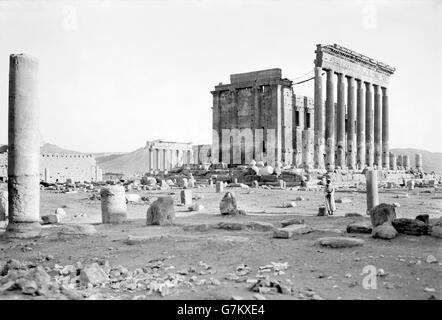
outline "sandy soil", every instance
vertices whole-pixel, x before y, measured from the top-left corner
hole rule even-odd
[[[337,204],[337,214],[332,217],[316,217],[319,206],[323,204],[323,193],[318,191],[298,191],[231,188],[236,194],[239,207],[246,210],[248,216],[224,217],[219,215],[219,202],[224,194],[216,194],[214,188],[192,189],[195,202],[204,205],[205,209],[197,213],[188,211],[186,207],[176,206],[176,225],[167,227],[145,226],[145,217],[148,205],[128,205],[128,222],[122,225],[101,225],[100,201],[89,199],[90,193],[65,194],[48,191],[41,191],[41,215],[52,213],[57,207],[64,207],[68,215],[62,223],[93,223],[98,231],[97,235],[75,239],[55,241],[49,237],[43,237],[37,240],[25,240],[9,242],[0,241],[0,258],[3,262],[8,259],[33,260],[42,255],[51,255],[55,258],[42,264],[51,266],[55,264],[66,265],[79,261],[86,263],[107,259],[111,265],[122,265],[131,270],[145,266],[154,259],[164,259],[161,271],[166,274],[191,267],[197,272],[183,276],[189,278],[196,275],[197,280],[215,278],[221,283],[178,287],[162,298],[159,294],[147,295],[145,299],[229,299],[232,295],[252,300],[255,293],[249,290],[251,284],[226,279],[227,274],[234,273],[239,265],[246,264],[252,271],[242,279],[257,279],[259,267],[275,262],[289,264],[284,274],[266,273],[273,279],[277,279],[293,289],[294,294],[265,294],[266,299],[299,299],[304,297],[303,292],[310,290],[325,299],[417,299],[440,298],[442,287],[442,240],[433,237],[400,235],[391,241],[373,239],[367,234],[345,234],[348,223],[369,218],[365,214],[365,194],[358,192],[336,192],[336,198],[350,198],[352,203]],[[226,221],[251,221],[268,222],[279,227],[282,220],[294,217],[303,218],[313,229],[339,229],[347,236],[365,239],[363,247],[339,249],[320,248],[312,245],[317,238],[337,235],[332,230],[319,230],[290,239],[274,239],[271,232],[252,230],[230,231],[226,230],[184,231],[182,225]],[[389,203],[397,202],[401,205],[397,210],[398,217],[414,217],[419,214],[429,213],[431,220],[442,216],[442,200],[431,199],[436,195],[434,189],[416,189],[411,191],[405,190],[382,190],[379,201]],[[377,289],[364,289],[362,283],[365,276],[362,269],[368,265],[383,269],[387,275],[377,278]],[[146,295],[142,290],[113,290],[103,287],[104,298],[131,299]],[[165,191],[143,191],[138,193],[154,201],[158,195],[170,194],[178,201],[180,189],[172,189]],[[166,236],[130,246],[125,243],[128,235],[141,236]],[[299,195],[305,198],[294,208],[281,208],[282,203],[295,200]],[[428,255],[434,255],[439,262],[429,264],[425,261]],[[211,266],[210,272],[202,272],[201,261]],[[343,217],[347,213],[361,213],[363,217]],[[55,226],[47,225],[44,230],[49,231]],[[424,288],[433,288],[436,292],[427,292]],[[406,193],[409,198],[395,198]],[[87,216],[78,217],[82,213]]]

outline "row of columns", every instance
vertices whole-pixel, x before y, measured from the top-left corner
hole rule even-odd
[[[171,149],[152,148],[148,150],[148,170],[170,170],[176,166],[184,164],[189,164],[193,163],[193,155],[191,150]]]
[[[315,67],[315,91],[314,95],[315,103],[315,139],[314,162],[316,168],[333,170],[337,167],[352,169],[362,169],[367,166],[388,169],[390,165],[389,150],[389,124],[388,93],[387,88],[340,73],[337,74],[337,90],[335,90],[335,72],[330,69],[326,69],[326,98],[324,111],[322,83],[322,67]],[[337,102],[335,105],[335,92],[337,92]],[[347,113],[346,110],[345,97],[347,97]],[[346,114],[348,123],[346,133]],[[347,82],[347,93],[345,89],[345,82]]]

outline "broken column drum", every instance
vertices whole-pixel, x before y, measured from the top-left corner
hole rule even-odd
[[[21,54],[10,55],[9,90],[8,143],[9,147],[8,158],[8,184],[9,222],[5,236],[12,238],[26,238],[38,236],[41,230],[39,209],[40,203],[39,169],[40,147],[38,92],[38,62],[35,58]]]
[[[112,185],[114,186],[103,187],[100,192],[101,198],[102,223],[108,223],[117,224],[125,222],[127,219],[127,211],[125,191],[123,186],[119,185]]]

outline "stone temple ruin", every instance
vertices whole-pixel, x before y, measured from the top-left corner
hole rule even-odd
[[[355,170],[361,170],[366,167],[389,170],[397,170],[396,155],[389,153],[389,129],[388,82],[395,69],[387,65],[336,44],[323,46],[319,44],[316,50],[314,85],[314,99],[294,94],[293,81],[283,78],[281,69],[273,69],[230,75],[231,84],[218,84],[213,92],[213,139],[212,154],[214,163],[222,162],[230,165],[248,164],[253,159],[266,162],[270,165],[280,162],[300,168],[332,171],[336,168]],[[323,98],[323,74],[326,74],[325,93],[325,102]]]
[[[324,266],[331,275],[327,279],[342,282],[341,296],[358,285],[357,274],[337,275],[350,266],[353,271],[365,262],[392,266],[390,273],[396,272],[399,262],[406,262],[400,255],[393,261],[396,250],[420,256],[422,252],[415,242],[410,247],[381,245],[373,241],[368,251],[361,248],[369,238],[361,239],[345,234],[370,234],[371,238],[392,240],[399,234],[442,238],[442,220],[432,223],[427,213],[417,215],[415,219],[395,217],[399,203],[379,203],[378,187],[400,188],[377,180],[388,180],[387,176],[412,179],[413,172],[406,172],[410,167],[409,156],[394,156],[389,152],[388,103],[388,77],[394,72],[393,68],[339,46],[317,46],[315,65],[315,99],[294,94],[292,80],[282,78],[281,68],[231,75],[231,84],[216,86],[213,92],[213,146],[155,140],[146,142],[148,170],[144,178],[125,181],[116,173],[114,183],[99,183],[103,176],[92,155],[40,154],[37,88],[38,60],[26,55],[11,55],[9,81],[9,152],[7,156],[8,193],[0,190],[0,223],[8,217],[7,230],[0,235],[7,242],[6,254],[19,250],[24,254],[35,245],[42,250],[52,250],[64,240],[57,259],[49,255],[35,258],[39,265],[10,259],[0,266],[0,295],[18,291],[28,296],[61,296],[68,299],[91,298],[99,289],[126,297],[144,291],[143,299],[152,293],[169,294],[169,288],[190,289],[195,295],[203,285],[232,287],[244,282],[257,300],[266,300],[265,294],[297,295],[299,299],[324,300],[311,289],[299,287],[303,277],[325,289],[325,275],[312,264]],[[67,180],[70,173],[62,171],[65,164],[79,168],[74,179],[90,178],[92,183],[80,191],[93,193],[86,198],[81,194],[51,214],[40,215],[40,196],[46,197],[49,205],[54,195],[40,191],[40,181]],[[370,219],[357,212],[348,212],[334,220],[321,218],[324,180],[332,177],[340,191],[364,199]],[[69,223],[64,209],[75,211],[80,200],[82,206],[99,207],[95,200],[101,203],[101,223]],[[248,260],[252,255],[251,264],[270,258],[298,260],[305,265],[290,271],[288,261],[259,266],[255,280]],[[122,266],[111,266],[107,258],[142,260],[143,267],[132,272]],[[230,272],[222,276],[202,259],[207,252],[223,263],[221,272]],[[183,256],[190,261],[198,261],[198,271],[193,266],[179,270],[165,264],[176,258],[177,266],[184,261]],[[70,261],[72,250],[87,261],[63,266],[59,264],[63,255]],[[341,251],[339,262],[324,251],[358,247],[358,251]],[[150,255],[160,251],[164,257],[146,261],[146,256],[138,254],[142,245]],[[26,244],[10,245],[10,239],[38,238],[42,242],[30,241]],[[147,213],[142,228],[134,215],[137,207]],[[363,255],[373,252],[377,245],[390,254],[377,257]],[[327,73],[325,104],[322,98],[322,69]],[[232,257],[244,259],[238,267],[224,263]],[[379,267],[372,276],[385,280],[386,272]],[[440,178],[421,186],[439,189]],[[436,273],[419,272],[426,284]],[[119,245],[136,245],[137,254],[128,249],[113,248]],[[416,168],[422,171],[422,155],[416,155]],[[312,200],[290,191],[310,192]],[[437,263],[437,258],[428,254],[426,264]],[[224,231],[240,232],[240,236],[225,236]],[[352,199],[340,198],[339,204],[352,204]],[[412,264],[421,265],[422,261],[408,261],[407,275]],[[334,84],[335,72],[338,80],[336,104]],[[187,220],[190,210],[202,213]],[[273,206],[278,197],[285,200],[281,206]],[[416,274],[412,272],[413,283],[407,285],[414,291]],[[288,276],[297,274],[296,288]],[[279,195],[265,192],[273,189],[282,191]],[[238,197],[231,189],[224,194],[224,187],[238,190]],[[220,201],[214,215],[213,200]],[[425,293],[434,293],[437,289],[426,287]],[[384,288],[395,288],[391,283],[383,282]],[[295,239],[282,244],[275,239]],[[186,236],[186,232],[198,232],[198,236]],[[284,274],[288,271],[284,281],[275,277]],[[344,220],[347,230],[338,229]],[[249,221],[264,216],[266,221]],[[414,179],[412,184],[403,186],[413,191]],[[394,198],[408,198],[408,192]],[[203,200],[211,212],[204,212]],[[354,171],[339,175],[345,168]],[[168,228],[148,228],[167,224]],[[206,300],[208,290],[200,290]],[[81,213],[70,216],[72,222]],[[98,235],[94,240],[81,239]],[[312,251],[312,245],[323,249]],[[153,191],[142,195],[134,192]],[[91,253],[105,258],[92,258]],[[209,162],[213,165],[194,165]],[[237,220],[233,216],[247,216]],[[147,211],[142,207],[149,203]]]

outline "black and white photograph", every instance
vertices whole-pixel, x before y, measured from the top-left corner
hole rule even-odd
[[[143,310],[158,308],[175,318],[273,318],[276,300],[285,300],[280,310],[288,311],[309,300],[441,300],[442,287],[442,0],[236,0],[0,0],[0,301],[13,300],[136,300]]]

